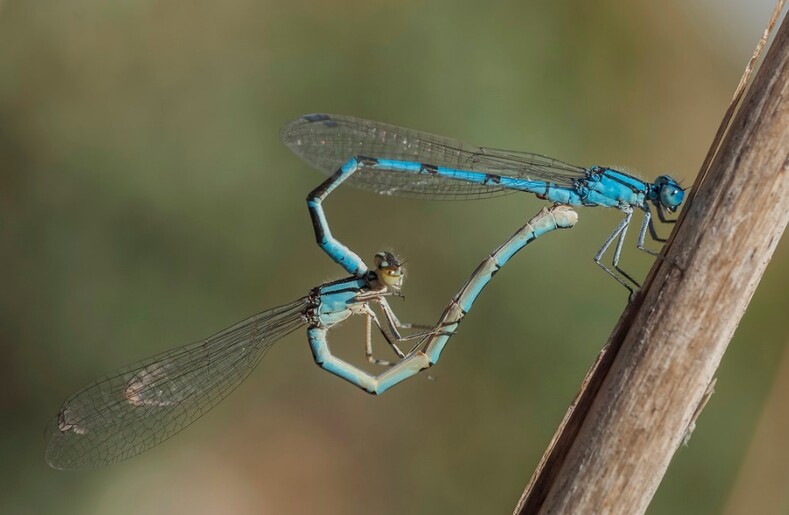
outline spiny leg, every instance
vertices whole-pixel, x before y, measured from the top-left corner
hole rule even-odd
[[[594,257],[594,262],[616,280],[630,292],[631,298],[635,292],[632,286],[628,284],[618,275],[601,262],[602,256],[616,239],[617,243],[613,260],[613,267],[638,288],[640,285],[627,274],[618,267],[619,256],[628,226],[632,217],[632,210],[629,210],[603,245]]]
[[[441,321],[433,325],[404,323],[400,321],[386,300],[380,297],[374,300],[380,305],[385,316],[390,330],[398,337],[398,341],[414,340],[418,340],[407,353],[407,355],[413,354],[416,350],[422,346],[426,339],[431,337],[446,336],[452,336],[456,331],[458,325],[454,322]],[[412,334],[405,337],[399,336],[398,328],[410,328],[425,329],[424,331]],[[450,330],[446,328],[451,326],[455,326]],[[453,301],[450,301],[451,306]]]
[[[392,321],[389,318],[389,314],[395,315],[384,299],[373,299],[380,304],[386,304],[386,308],[382,308],[386,315],[388,327],[383,327],[374,311],[366,304],[363,313],[366,317],[367,327],[365,353],[368,361],[374,364],[386,366],[392,366],[397,363],[375,358],[372,353],[372,323],[374,322],[378,329],[397,356],[401,359],[405,358],[406,354],[398,347],[397,342],[401,342],[416,339],[421,339],[430,334],[434,334],[434,332],[428,332],[403,336],[399,332]],[[389,307],[389,313],[385,309]],[[387,328],[391,333],[387,332]]]
[[[420,324],[401,322],[385,298],[379,298],[374,301],[380,305],[386,319],[389,328],[399,341],[409,340],[435,334],[440,333],[440,325]],[[423,329],[423,332],[412,334],[406,337],[401,337],[398,329]]]
[[[645,252],[682,270],[674,260],[667,257],[660,252],[656,252],[649,249],[645,248],[645,240],[647,228],[649,229],[651,238],[655,241],[662,243],[666,243],[667,239],[659,238],[650,211],[645,208],[645,213],[637,242],[637,248]],[[658,215],[661,220],[670,223],[676,223],[676,220],[667,220],[659,215],[662,213],[662,209],[659,205],[657,208]]]
[[[642,250],[656,256],[659,254],[645,248],[646,231],[649,230],[649,233],[652,240],[662,244],[668,241],[664,238],[659,237],[651,213],[650,209],[644,209],[644,217],[637,242],[637,247]],[[659,207],[657,211],[661,211]]]
[[[658,234],[655,224],[650,212],[648,223],[648,228],[651,239],[659,243],[664,243],[668,240],[665,238],[661,238]],[[658,206],[657,208],[658,216],[664,223],[675,223],[677,220],[668,220],[663,217],[662,213],[662,209]]]
[[[677,219],[670,219],[666,217],[665,208],[660,204],[658,204],[656,209],[657,209],[658,218],[661,222],[662,223],[675,224],[677,221]]]
[[[647,230],[649,229],[651,238],[655,241],[663,243],[667,240],[658,237],[657,232],[652,219],[651,212],[645,208],[644,211],[644,215],[637,242],[637,247],[638,249],[658,258],[663,259],[661,253],[652,250],[645,247],[645,241]]]
[[[391,366],[396,363],[385,360],[378,359],[373,356],[372,345],[372,322],[374,318],[374,314],[368,312],[365,317],[366,319],[366,333],[365,354],[367,361],[373,364],[385,366]],[[405,356],[395,343],[394,343],[387,338],[387,341],[401,360]],[[376,325],[380,326],[376,319]]]
[[[629,225],[632,218],[632,211],[631,211],[627,224],[619,236],[612,261],[612,264],[618,272],[636,286],[636,290],[640,288],[640,283],[637,281],[619,266],[619,264],[621,253]]]
[[[367,304],[374,302],[379,305],[386,319],[388,329],[391,333],[392,337],[397,341],[405,341],[439,333],[441,332],[441,324],[436,325],[409,323],[400,321],[387,301],[383,296],[395,296],[405,298],[400,295],[391,291],[383,293],[381,290],[373,290],[356,295],[356,301]],[[403,337],[397,329],[421,329],[425,330],[424,332],[416,333]],[[383,328],[379,323],[379,328],[384,336],[389,337]]]

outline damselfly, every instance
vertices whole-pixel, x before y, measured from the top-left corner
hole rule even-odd
[[[653,239],[661,243],[652,219],[651,204],[662,222],[674,222],[666,218],[665,212],[674,213],[684,200],[684,191],[673,178],[663,174],[651,183],[611,168],[599,166],[585,168],[533,153],[478,147],[448,138],[384,123],[347,116],[324,114],[312,114],[299,117],[286,124],[281,133],[282,140],[296,154],[331,177],[307,198],[314,224],[320,223],[322,213],[320,204],[331,191],[343,182],[381,194],[436,199],[466,199],[522,191],[526,191],[553,202],[573,206],[599,206],[616,208],[624,213],[623,218],[594,257],[595,262],[631,292],[638,283],[619,267],[620,254],[626,233],[635,209],[643,210],[644,215],[637,241],[637,248],[653,255],[659,255],[644,246],[647,229]],[[617,241],[611,264],[619,276],[600,260],[614,241]],[[330,241],[322,248],[339,263],[345,257],[342,250],[333,248]]]
[[[100,378],[70,397],[47,428],[49,439],[45,460],[56,469],[76,469],[104,465],[126,459],[143,452],[175,435],[203,415],[236,388],[248,375],[275,342],[300,327],[307,326],[307,335],[314,359],[322,368],[372,394],[379,394],[436,363],[447,342],[483,288],[500,268],[519,250],[538,237],[559,228],[573,227],[578,215],[565,205],[550,209],[544,209],[483,261],[448,305],[436,325],[421,333],[401,337],[399,328],[418,327],[399,322],[385,297],[399,294],[404,275],[402,265],[394,255],[384,252],[376,254],[372,271],[356,256],[355,271],[350,277],[318,286],[298,300],[250,317],[202,341],[163,352]],[[353,315],[361,315],[367,318],[366,356],[370,362],[387,366],[382,373],[374,375],[331,354],[327,338],[328,331]],[[392,362],[377,359],[372,356],[371,335],[374,322],[398,357]],[[413,339],[419,341],[409,352],[402,352],[397,343]],[[378,305],[384,315],[384,323],[380,322],[372,305]]]

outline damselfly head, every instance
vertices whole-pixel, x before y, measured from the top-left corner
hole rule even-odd
[[[654,184],[658,189],[658,202],[671,213],[676,212],[677,208],[681,205],[684,199],[684,191],[679,184],[679,183],[669,176],[664,175],[657,178]]]
[[[389,252],[379,252],[374,256],[374,260],[377,276],[383,285],[397,290],[401,289],[404,276],[404,270],[403,265],[398,258]]]

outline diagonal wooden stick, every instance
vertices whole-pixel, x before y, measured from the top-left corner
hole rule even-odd
[[[707,171],[702,170],[671,241],[666,245],[667,260],[657,260],[641,294],[626,310],[561,424],[519,502],[514,513],[644,513],[672,458],[711,392],[709,387],[727,346],[789,221],[789,23],[785,20]]]

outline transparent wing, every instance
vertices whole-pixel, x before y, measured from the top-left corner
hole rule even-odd
[[[572,186],[573,181],[584,176],[585,169],[537,154],[472,146],[457,140],[383,123],[346,116],[325,114],[312,114],[300,117],[287,123],[281,131],[281,139],[293,152],[314,167],[328,174],[334,173],[350,158],[356,155],[377,158],[418,162],[457,169],[475,171],[520,178],[551,181],[558,185]],[[421,175],[385,170],[364,169],[346,180],[351,185],[381,194],[425,198],[461,199],[482,197],[512,192],[500,186],[476,184],[434,175]]]
[[[69,398],[47,428],[49,439],[45,458],[52,468],[65,470],[99,466],[123,460],[143,452],[176,434],[207,412],[239,385],[276,341],[304,324],[303,314],[308,304],[307,297],[291,303],[250,317],[202,341],[167,351],[110,374],[96,381]]]

